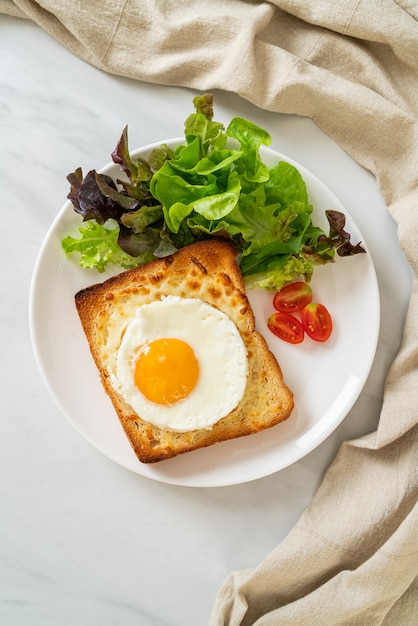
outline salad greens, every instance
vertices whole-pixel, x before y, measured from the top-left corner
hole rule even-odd
[[[225,130],[222,124],[213,120],[213,97],[208,94],[193,98],[195,112],[186,119],[184,126],[184,143],[173,150],[163,143],[145,159],[131,156],[128,145],[128,132],[126,126],[111,158],[121,169],[121,178],[115,179],[92,170],[83,177],[80,167],[67,177],[71,186],[68,198],[87,225],[79,228],[80,238],[68,236],[63,239],[62,246],[67,255],[79,253],[81,266],[103,272],[108,264],[116,264],[126,269],[169,255],[185,245],[212,237],[226,237],[235,241],[241,270],[248,286],[278,289],[300,276],[309,282],[315,266],[335,261],[335,255],[348,256],[366,251],[359,245],[350,243],[350,234],[345,231],[345,216],[337,211],[324,211],[330,225],[328,234],[311,222],[312,209],[303,178],[294,166],[282,160],[270,168],[260,158],[260,147],[272,143],[268,132],[241,117],[234,117]]]

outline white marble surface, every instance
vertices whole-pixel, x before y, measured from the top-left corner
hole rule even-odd
[[[217,590],[230,571],[257,565],[287,534],[310,501],[326,469],[342,441],[372,431],[377,424],[385,374],[399,346],[409,292],[409,271],[398,245],[395,226],[380,197],[373,176],[360,167],[308,119],[263,112],[230,93],[215,92],[217,119],[228,121],[234,115],[242,115],[267,128],[273,137],[273,147],[302,163],[326,183],[347,207],[365,236],[376,267],[381,296],[381,332],[375,363],[360,398],[339,428],[313,452],[295,464],[271,476],[242,485],[206,489],[169,486],[134,474],[109,461],[81,438],[61,414],[45,388],[34,362],[28,328],[28,296],[33,266],[42,241],[55,215],[65,202],[68,186],[65,175],[80,165],[85,170],[105,164],[124,125],[129,123],[131,147],[180,134],[194,94],[185,89],[144,84],[104,74],[75,57],[33,24],[0,15],[0,174],[2,239],[0,249],[2,288],[0,316],[1,323],[0,518],[0,623],[9,626],[107,626],[120,625],[200,626],[206,624]]]

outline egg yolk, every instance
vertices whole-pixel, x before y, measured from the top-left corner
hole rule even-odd
[[[171,405],[186,397],[195,387],[199,374],[199,363],[191,347],[183,341],[175,338],[163,338],[151,342],[143,346],[136,361],[134,372],[134,379],[136,387],[150,401],[163,405]]]

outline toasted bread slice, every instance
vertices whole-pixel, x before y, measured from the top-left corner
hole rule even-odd
[[[139,460],[144,463],[152,463],[226,440],[252,434],[273,426],[289,417],[293,407],[293,394],[284,383],[280,367],[262,335],[255,330],[255,318],[246,294],[243,280],[236,258],[236,250],[232,243],[225,240],[213,239],[189,245],[170,256],[124,272],[103,282],[79,291],[75,297],[77,310],[104,388],[111,400],[124,430]],[[112,383],[115,378],[117,352],[126,327],[134,319],[137,308],[168,295],[200,299],[224,312],[235,324],[246,346],[248,359],[248,375],[244,396],[233,411],[218,421],[211,429],[180,432],[158,428],[137,415],[118,393]]]

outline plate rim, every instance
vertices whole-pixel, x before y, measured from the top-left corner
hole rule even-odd
[[[299,461],[315,449],[331,435],[345,419],[359,397],[370,374],[375,358],[379,339],[381,311],[376,271],[371,253],[360,229],[348,210],[333,191],[319,178],[301,163],[270,146],[261,146],[260,153],[267,152],[274,158],[287,161],[298,169],[305,181],[309,192],[309,184],[306,177],[312,181],[341,206],[355,226],[367,250],[368,260],[374,283],[376,300],[374,335],[370,343],[370,352],[368,362],[364,369],[363,377],[358,389],[351,395],[343,413],[338,420],[330,423],[329,427],[324,429],[320,436],[305,447],[300,449],[300,454],[295,456],[292,460],[272,470],[255,472],[251,476],[238,480],[228,480],[212,482],[185,480],[180,480],[157,470],[158,464],[145,465],[139,463],[138,471],[111,454],[78,427],[73,417],[69,415],[50,381],[43,361],[41,343],[36,324],[36,301],[38,284],[41,278],[40,269],[49,244],[58,225],[68,212],[73,211],[71,201],[67,200],[53,219],[44,236],[37,254],[31,277],[29,293],[29,329],[32,348],[38,371],[49,394],[59,410],[78,434],[94,448],[111,461],[138,475],[171,485],[195,487],[223,487],[251,482],[283,470]],[[130,151],[131,156],[148,153],[154,148],[164,143],[172,146],[184,143],[184,136],[155,142]],[[109,162],[97,171],[103,173],[118,166],[114,162]],[[101,282],[108,277],[97,273],[97,282]]]

